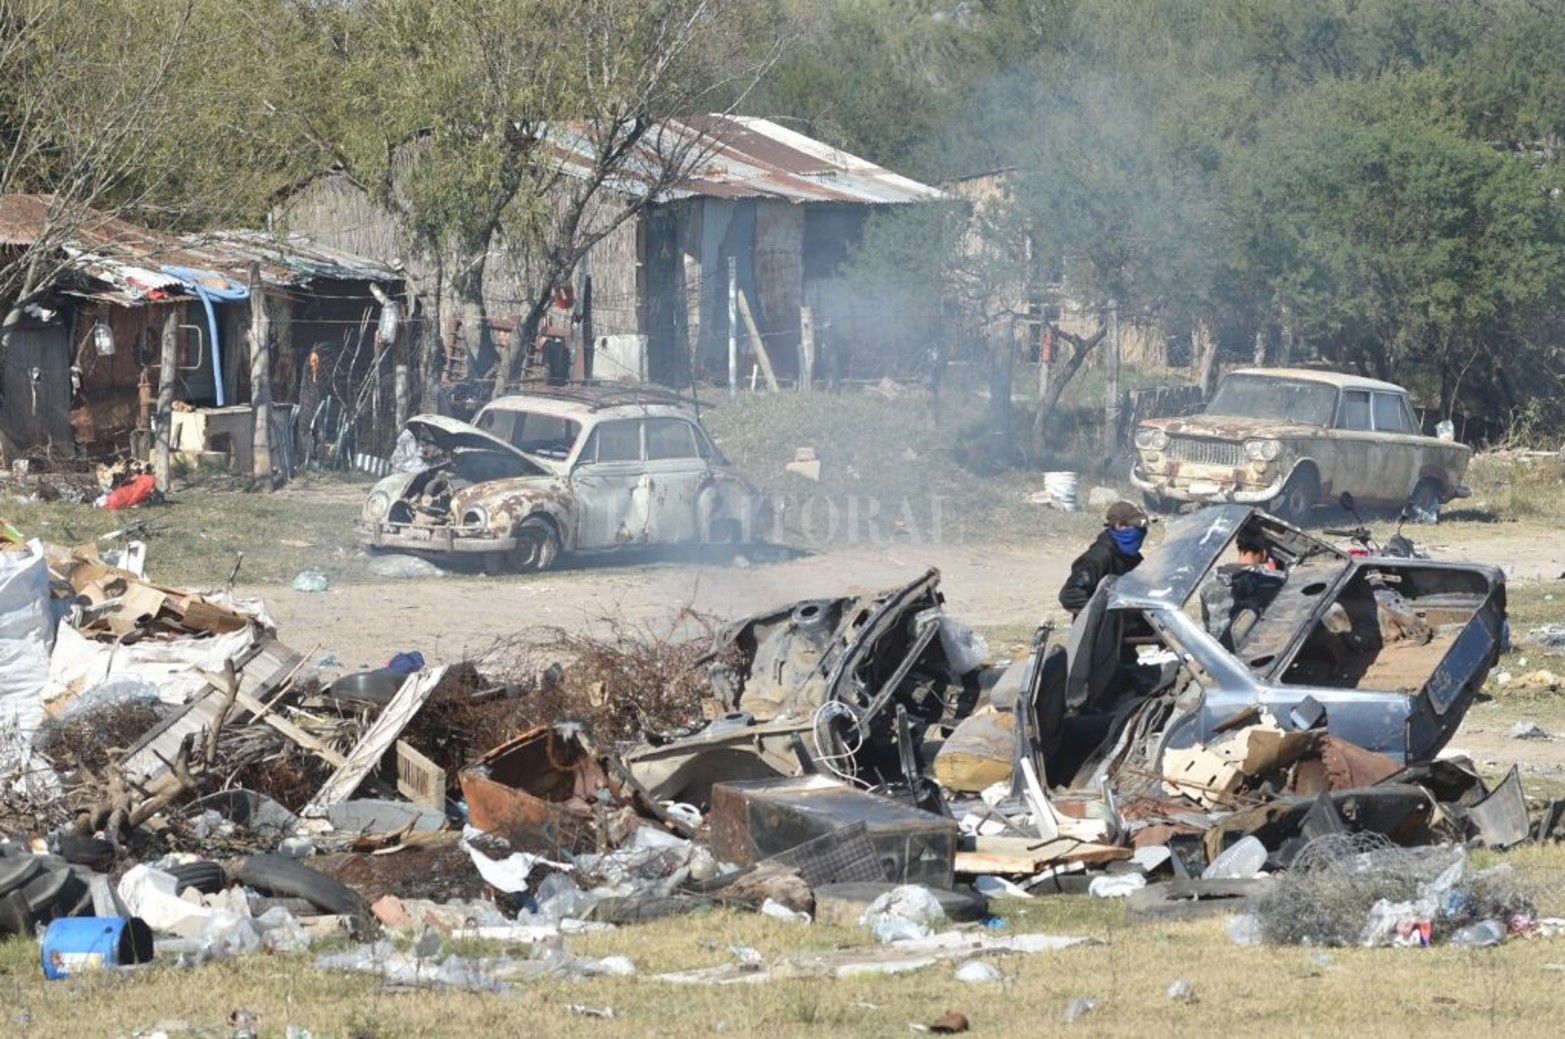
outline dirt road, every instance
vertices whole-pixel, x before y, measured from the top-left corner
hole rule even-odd
[[[469,575],[336,586],[323,593],[303,593],[286,586],[252,586],[238,591],[264,598],[285,642],[304,652],[332,653],[348,669],[380,666],[395,652],[418,649],[429,660],[451,662],[479,653],[495,640],[536,624],[580,627],[609,616],[657,626],[685,607],[727,619],[796,600],[892,586],[918,576],[927,566],[939,568],[950,612],[976,626],[1030,626],[1047,614],[1059,614],[1055,593],[1084,542],[1080,534],[1044,533],[1028,544],[874,544],[835,548],[790,559],[741,565],[691,560],[673,563],[606,561],[529,577],[488,578]],[[1515,582],[1558,578],[1565,569],[1565,539],[1534,525],[1457,523],[1410,531],[1434,556],[1499,564]]]

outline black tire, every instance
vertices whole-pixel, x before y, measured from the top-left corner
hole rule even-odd
[[[277,855],[263,854],[229,861],[225,865],[226,875],[235,881],[274,896],[303,898],[326,913],[350,916],[360,921],[369,919],[369,906],[359,894],[342,883],[292,859]]]
[[[509,555],[508,564],[511,571],[519,573],[530,573],[546,571],[553,566],[561,550],[560,537],[552,521],[544,516],[528,516],[515,530],[517,545]]]
[[[4,858],[0,858],[0,897],[22,887],[35,878],[42,868],[42,863],[34,856],[29,855]]]
[[[1415,514],[1415,519],[1422,514],[1437,515],[1441,504],[1443,484],[1434,477],[1425,477],[1418,482],[1413,491],[1409,502]]]
[[[57,849],[59,855],[71,864],[86,866],[94,871],[107,873],[113,868],[116,852],[114,845],[105,839],[76,835],[66,835],[59,839]]]
[[[1275,516],[1296,526],[1303,526],[1320,496],[1319,478],[1312,467],[1305,465],[1295,469],[1280,494],[1269,503],[1268,510]]]
[[[1178,504],[1172,500],[1151,492],[1143,492],[1142,496],[1145,510],[1150,514],[1165,515],[1175,512]]]
[[[204,894],[213,894],[221,891],[227,886],[227,875],[220,863],[211,861],[198,861],[172,866],[165,871],[176,878],[178,882],[177,890],[182,892],[186,888],[193,888]]]
[[[21,891],[14,891],[0,897],[0,936],[12,935],[31,938],[37,921],[28,906],[26,900]]]
[[[711,521],[708,537],[709,544],[724,545],[737,545],[741,543],[743,533],[742,526],[737,519],[727,518],[719,518]]]

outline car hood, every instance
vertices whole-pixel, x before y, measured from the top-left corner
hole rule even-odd
[[[439,449],[449,454],[465,451],[482,451],[497,452],[522,460],[536,473],[542,475],[548,472],[533,459],[510,444],[472,425],[453,418],[436,414],[425,414],[409,418],[405,428],[419,439],[433,443]]]
[[[1211,437],[1234,440],[1258,437],[1281,438],[1318,435],[1323,427],[1294,423],[1280,423],[1271,419],[1240,416],[1202,415],[1173,418],[1150,419],[1139,424],[1143,428],[1157,428],[1171,435]]]
[[[1112,594],[1116,604],[1179,605],[1190,598],[1208,571],[1223,558],[1236,531],[1256,510],[1248,505],[1212,505],[1176,517],[1165,523],[1162,537],[1151,536],[1143,549],[1144,561],[1136,569],[1120,577]],[[1323,561],[1329,558],[1345,568],[1351,557],[1333,545],[1272,517],[1263,517],[1273,537],[1286,543],[1290,554]]]

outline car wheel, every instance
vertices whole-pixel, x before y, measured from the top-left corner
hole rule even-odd
[[[549,569],[557,559],[561,547],[559,536],[552,522],[541,516],[529,516],[515,530],[517,544],[509,558],[510,568],[517,572],[539,572]]]
[[[1409,503],[1418,522],[1434,522],[1423,517],[1437,517],[1441,502],[1442,484],[1434,477],[1427,477],[1420,480],[1414,489]]]
[[[1302,467],[1294,472],[1280,494],[1270,503],[1268,511],[1279,518],[1298,526],[1302,526],[1319,498],[1319,481],[1312,468]]]
[[[1152,492],[1143,492],[1144,507],[1149,514],[1169,514],[1176,511],[1177,505],[1174,501]]]
[[[710,543],[722,545],[734,545],[741,542],[743,533],[741,525],[738,520],[730,518],[714,519],[710,525],[708,539]]]

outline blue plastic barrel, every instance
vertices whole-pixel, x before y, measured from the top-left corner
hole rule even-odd
[[[56,980],[89,971],[149,962],[154,954],[153,936],[146,922],[136,917],[76,917],[58,919],[50,923],[42,940],[42,968],[47,979]]]

